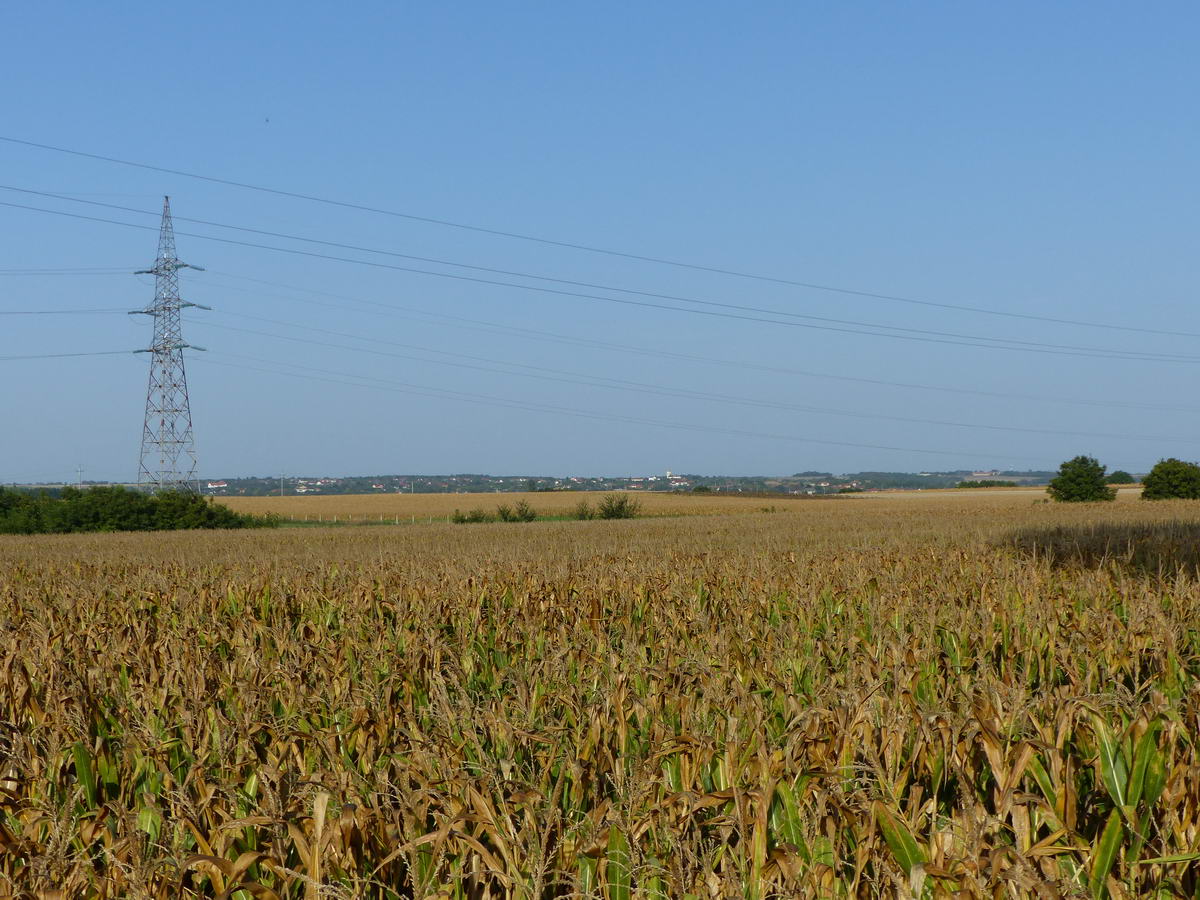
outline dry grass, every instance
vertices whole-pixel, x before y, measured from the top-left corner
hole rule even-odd
[[[1188,566],[1154,574],[1116,552],[1061,563],[1020,540],[1047,528],[1073,536],[1200,523],[1200,503],[1108,504],[1083,508],[955,499],[789,504],[782,513],[598,522],[0,539],[0,894],[73,897],[524,897],[1075,897],[1196,897],[1200,834],[1200,580]]]

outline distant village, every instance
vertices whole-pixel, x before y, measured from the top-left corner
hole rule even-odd
[[[391,493],[461,493],[567,491],[621,491],[758,493],[811,496],[852,492],[905,489],[912,490],[954,487],[964,481],[1001,478],[1008,482],[1031,485],[1045,484],[1055,473],[1036,471],[1018,472],[997,470],[905,473],[889,472],[867,472],[838,475],[826,472],[800,472],[790,476],[715,476],[678,474],[668,470],[661,474],[602,477],[568,476],[500,476],[480,474],[355,476],[338,477],[310,476],[259,476],[201,481],[201,492],[215,496],[238,496]]]

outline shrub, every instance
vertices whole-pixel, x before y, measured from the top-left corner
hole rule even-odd
[[[626,519],[636,517],[640,511],[640,503],[627,494],[607,494],[601,500],[596,510],[597,517],[604,519]]]
[[[502,504],[498,505],[495,514],[491,514],[480,508],[476,508],[464,513],[456,509],[451,517],[451,521],[456,524],[488,523],[497,521],[506,522],[531,522],[537,520],[537,512],[523,499],[513,506]]]
[[[1175,499],[1200,499],[1200,465],[1173,458],[1158,461],[1144,479],[1142,498],[1146,500]]]
[[[1057,476],[1050,481],[1047,490],[1051,497],[1057,502],[1077,502],[1110,501],[1115,499],[1116,489],[1105,484],[1105,467],[1092,457],[1081,455],[1061,464]]]
[[[1135,484],[1137,479],[1131,474],[1122,470],[1116,470],[1108,475],[1106,480],[1108,484]]]
[[[497,517],[504,522],[530,522],[536,520],[537,515],[527,501],[521,500],[513,507],[504,504],[497,506]]]
[[[582,500],[577,504],[572,513],[573,518],[580,520],[590,520],[596,517],[595,511],[586,500]]]
[[[451,522],[458,524],[485,523],[494,521],[494,517],[482,509],[477,508],[464,513],[456,509],[452,515]]]

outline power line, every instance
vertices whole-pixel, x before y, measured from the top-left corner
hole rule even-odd
[[[1035,348],[1032,352],[1065,351],[1061,355],[1092,356],[1102,353],[1104,358],[1181,361],[1200,361],[1200,358],[1179,355],[1054,344],[935,331],[827,318],[729,303],[638,292],[650,296],[661,296],[689,303],[757,312],[819,322],[836,323],[854,328],[835,327],[741,315],[683,308],[653,303],[506,282],[310,252],[212,236],[179,232],[189,236],[229,244],[412,273],[563,296],[772,324],[785,324],[836,332],[996,349],[1019,350]],[[98,222],[148,230],[148,226],[16,204],[0,202],[1,205]],[[865,331],[861,328],[887,329],[909,334],[893,334],[877,331]],[[214,226],[254,231],[215,223],[206,223]],[[145,211],[116,207],[141,214]],[[937,337],[914,337],[910,335],[928,335]],[[113,208],[111,204],[91,204]]]
[[[368,260],[357,259],[195,233],[176,232],[181,235],[227,244],[358,265],[561,296],[720,318],[867,336],[988,349],[1038,353],[1054,355],[1155,362],[1200,362],[1200,358],[1181,355],[1052,344],[912,329],[897,326],[875,325],[866,326],[916,333],[900,334],[829,325],[724,312],[708,309],[691,309],[650,302],[500,281],[458,274],[432,271]],[[142,230],[153,230],[150,226],[0,201],[1,206]],[[731,305],[699,300],[691,302],[720,306]],[[949,337],[919,336],[944,334]],[[799,314],[779,313],[800,318]]]
[[[66,148],[0,135],[0,141],[116,164],[269,194],[424,223],[591,253],[690,270],[870,299],[1057,324],[1154,334],[1176,334],[1172,332],[1013,312],[985,307],[933,301],[896,294],[867,291],[773,276],[624,251],[408,213],[195,173]]]
[[[85,276],[125,274],[133,267],[123,268],[76,267],[74,268],[0,268],[0,275],[11,276],[28,276],[81,275]]]
[[[883,450],[959,457],[985,455],[975,452],[937,450],[850,442],[757,432],[713,426],[680,423],[594,412],[546,404],[516,401],[509,398],[463,392],[373,378],[232,354],[217,354],[245,359],[274,367],[267,369],[197,358],[203,364],[225,366],[356,387],[365,387],[436,398],[570,416],[589,419],[734,436],[865,449]],[[282,371],[278,365],[331,375],[340,378],[355,378],[378,383],[372,384],[332,380],[328,378]],[[1041,458],[996,454],[986,454],[995,459],[1046,462]]]
[[[270,237],[359,252],[429,263],[474,271],[643,297],[833,324],[863,328],[878,328],[923,335],[1075,350],[1105,351],[1101,348],[1050,344],[921,329],[803,314],[789,311],[622,287],[455,261],[296,235],[196,218],[176,217],[179,221]],[[0,189],[142,215],[155,215],[149,211],[130,207],[1,184]],[[1122,326],[1104,326],[1112,330],[1176,337],[1200,337],[1200,332],[1150,329]],[[454,277],[450,274],[414,269],[403,269],[414,273],[444,277]],[[1071,320],[1054,320],[1064,324],[1084,326],[1090,323]]]
[[[6,356],[0,356],[0,361],[32,360],[75,357],[87,357],[117,355],[127,355],[137,351],[121,350],[114,351],[103,351],[68,353],[37,354]]]
[[[658,359],[677,360],[775,374],[824,379],[863,384],[1031,402],[1044,402],[1105,408],[1200,413],[1200,408],[1160,404],[1067,398],[1044,395],[990,391],[942,385],[934,385],[836,374],[654,349],[510,325],[443,313],[434,313],[419,308],[370,300],[209,269],[206,274],[333,298],[375,307],[392,312],[401,311],[417,314],[413,316],[399,315],[395,317],[412,321],[437,320],[433,324],[573,346],[581,346],[645,356]],[[235,290],[258,296],[271,296],[343,311],[343,305],[279,294],[272,294],[222,284],[221,291]]]
[[[48,315],[71,314],[107,314],[112,313],[125,312],[125,309],[113,308],[94,308],[90,309],[64,309],[42,310],[0,310],[0,315]]]
[[[967,454],[958,452],[828,440],[702,426],[591,412],[551,405],[514,401],[508,398],[473,394],[358,375],[317,369],[292,363],[279,363],[263,360],[255,361],[321,372],[342,377],[378,382],[387,385],[400,385],[405,393],[414,393],[437,397],[447,397],[529,410],[560,413],[587,418],[749,437],[773,439],[868,449],[879,449],[930,454],[962,456]],[[628,387],[620,388],[637,392],[706,399],[742,404],[832,415],[845,415],[858,418],[877,418],[924,424],[992,430],[1015,431],[1066,436],[1096,437],[1114,439],[1196,442],[1188,438],[1140,436],[1083,432],[1074,432],[917,419],[804,406],[764,402],[701,392],[685,391],[627,382]],[[204,323],[211,327],[340,349],[476,369],[483,367],[409,357],[403,355],[279,335],[247,329]],[[131,350],[1,356],[0,361],[127,355]],[[607,384],[574,380],[566,383],[586,383],[592,386],[618,388],[619,384]],[[1034,457],[1003,455],[994,458],[1030,460]],[[264,370],[276,374],[299,376],[278,370]],[[523,374],[492,369],[482,369],[503,374]],[[341,382],[331,382],[356,386],[376,386]],[[517,367],[538,368],[509,363],[500,363]],[[603,380],[618,382],[615,378]],[[367,338],[355,338],[362,340],[374,340]]]
[[[367,342],[453,357],[468,362],[454,362],[348,346],[325,341],[281,335],[276,333],[206,322],[200,324],[209,327],[299,343],[471,370],[652,395],[795,412],[948,427],[1061,436],[1181,443],[1200,443],[1200,440],[1180,437],[1087,432],[936,420],[794,404],[662,386],[627,380],[595,376],[546,367],[527,365],[448,351],[436,350],[389,340],[321,329],[244,314],[230,314],[244,318]],[[493,368],[498,365],[528,371],[524,372]]]

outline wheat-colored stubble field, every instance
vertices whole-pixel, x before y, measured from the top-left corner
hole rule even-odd
[[[1042,505],[1037,494],[983,493],[976,496],[897,495],[780,502],[705,498],[696,514],[628,520],[0,538],[0,894],[73,897],[597,897],[1197,897],[1200,853],[1200,547],[1200,502]]]
[[[332,523],[392,521],[400,524],[449,518],[455,510],[466,511],[477,508],[493,511],[498,504],[528,503],[543,516],[568,516],[581,501],[594,506],[607,495],[603,492],[562,491],[554,492],[442,493],[413,494],[399,493],[240,497],[222,497],[217,500],[240,513],[275,514],[287,520]],[[868,493],[821,497],[741,495],[734,492],[695,493],[634,491],[623,492],[639,503],[645,516],[736,514],[761,511],[765,508],[791,509],[793,505],[847,500],[904,502],[956,501],[976,507],[1023,506],[1045,498],[1044,488],[1002,488]],[[1140,488],[1121,488],[1117,502],[1138,499]]]
[[[414,520],[446,519],[456,510],[466,511],[477,508],[493,511],[498,504],[512,505],[523,500],[543,516],[567,516],[582,502],[595,506],[606,494],[602,492],[562,491],[555,492],[436,493],[416,494],[397,493],[243,497],[218,498],[220,502],[239,512],[258,514],[274,514],[289,520],[339,522],[398,521],[402,524]],[[639,503],[643,516],[703,515],[757,511],[766,506],[819,501],[782,495],[779,499],[715,493],[707,494],[629,491],[619,493],[630,496]]]

